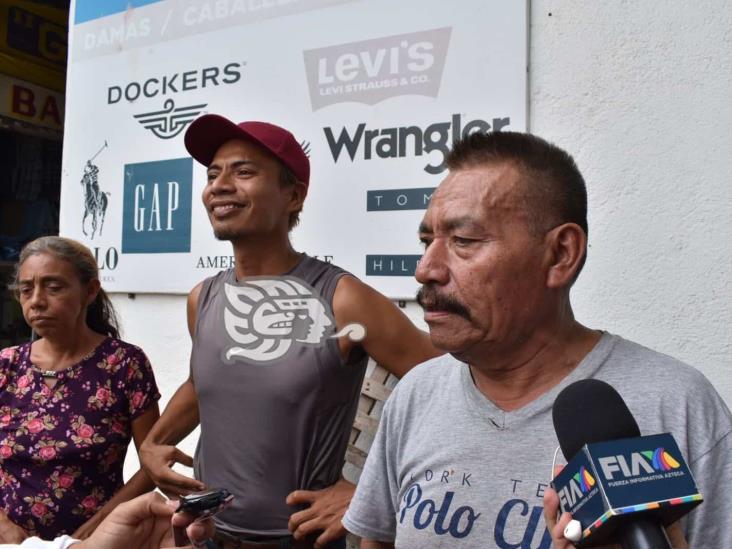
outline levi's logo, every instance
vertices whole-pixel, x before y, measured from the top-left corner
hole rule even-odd
[[[679,468],[681,464],[663,448],[660,447],[654,450],[635,452],[631,453],[630,456],[621,455],[601,457],[598,461],[604,475],[607,480],[613,480],[618,472],[623,478],[636,477],[645,474],[652,474],[656,472],[664,472]]]
[[[452,28],[445,27],[410,33],[382,37],[303,51],[312,107],[314,111],[329,105],[345,102],[355,102],[372,105],[392,97],[407,95],[420,95],[437,98]]]

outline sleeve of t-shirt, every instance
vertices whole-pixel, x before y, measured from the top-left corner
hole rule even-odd
[[[398,505],[398,485],[396,471],[396,460],[393,410],[396,393],[394,393],[385,405],[378,430],[368,456],[353,498],[342,522],[345,528],[354,534],[362,538],[387,542],[394,542],[396,531],[396,516]]]
[[[11,363],[15,360],[17,352],[17,347],[8,347],[0,350],[0,390],[4,389],[8,382],[8,377]]]
[[[129,405],[128,413],[131,419],[134,419],[147,410],[149,406],[158,400],[160,396],[151,364],[144,352],[140,349],[135,347],[131,347],[124,373],[126,379],[124,391]]]
[[[722,548],[732,548],[732,524],[729,520],[730,509],[732,509],[732,457],[732,431],[728,431],[714,447],[690,464],[697,486],[704,499],[701,505],[693,510],[687,517],[687,540],[691,548],[715,547]]]
[[[699,491],[703,497],[703,502],[689,513],[684,519],[686,537],[690,548],[732,548],[732,524],[729,520],[729,514],[732,507],[732,493],[729,488],[732,483],[732,414],[724,401],[709,380],[697,373],[697,378],[684,380],[685,397],[682,402],[681,413],[675,413],[685,424],[685,435],[681,426],[677,430],[680,439],[685,440],[687,462]],[[669,400],[679,406],[675,398]]]

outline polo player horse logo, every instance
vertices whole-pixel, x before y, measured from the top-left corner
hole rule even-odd
[[[110,193],[101,191],[98,180],[99,168],[91,162],[108,146],[106,140],[104,144],[97,153],[87,160],[81,182],[84,189],[84,213],[82,221],[82,231],[84,235],[89,236],[86,229],[86,219],[91,214],[91,234],[90,238],[94,238],[98,225],[100,229],[98,233],[101,237],[104,220],[108,204],[108,197]]]

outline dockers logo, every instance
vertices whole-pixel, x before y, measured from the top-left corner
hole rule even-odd
[[[145,80],[129,82],[125,84],[107,86],[107,105],[113,105],[125,100],[130,103],[135,103],[140,100],[166,96],[183,92],[238,83],[241,79],[241,71],[246,62],[233,62],[220,67],[205,67],[200,69],[149,77]],[[180,134],[206,107],[206,103],[198,103],[186,106],[177,107],[173,98],[168,98],[161,107],[132,115],[145,128],[161,139],[170,139]]]
[[[309,50],[303,52],[313,111],[335,103],[351,101],[372,105],[391,97],[402,95],[422,95],[437,98],[452,28],[446,27],[417,32],[390,36]]]
[[[134,116],[144,127],[161,139],[169,139],[176,136],[201,113],[207,105],[206,103],[185,107],[175,108],[175,102],[171,99],[166,100],[163,110],[139,114]]]
[[[320,346],[328,338],[347,336],[353,341],[361,341],[365,336],[365,328],[359,324],[349,324],[337,333],[333,334],[335,323],[329,306],[312,288],[301,280],[291,277],[264,278],[252,277],[238,284],[224,284],[226,301],[224,312],[224,325],[233,345],[224,350],[222,358],[227,362],[239,360],[268,363],[285,355],[296,342],[303,345]]]

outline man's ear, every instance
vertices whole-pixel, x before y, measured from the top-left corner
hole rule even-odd
[[[298,211],[302,210],[304,201],[307,195],[308,190],[308,186],[302,182],[298,181],[293,185],[291,185],[289,189],[290,193],[290,211]]]
[[[575,223],[566,223],[556,227],[547,233],[545,237],[548,241],[550,263],[548,268],[546,281],[547,287],[556,289],[571,286],[583,264],[586,252],[587,238],[583,229]]]

